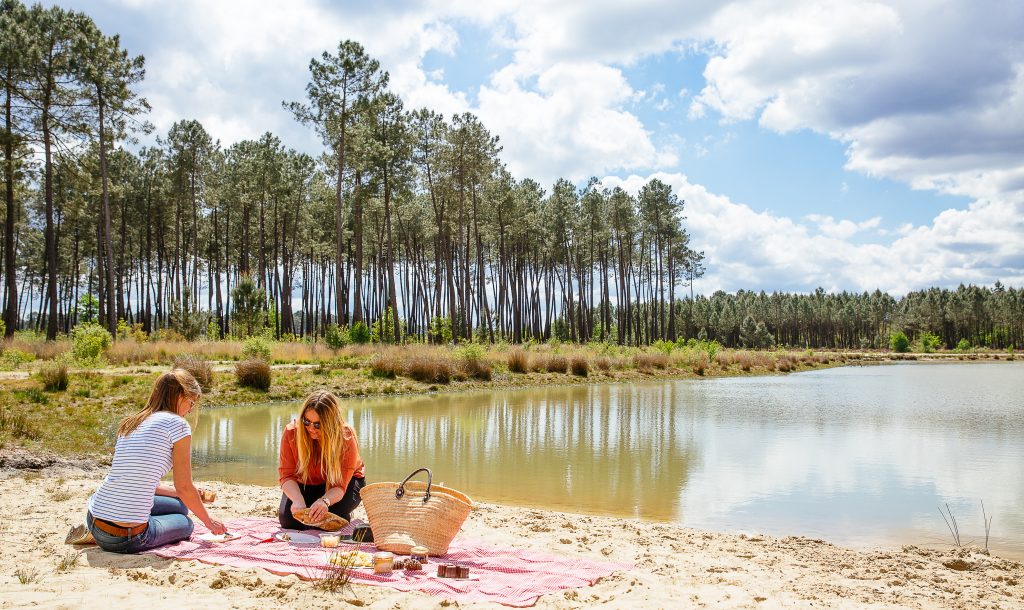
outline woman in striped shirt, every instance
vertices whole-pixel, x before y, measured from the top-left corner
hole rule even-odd
[[[119,427],[111,469],[97,491],[89,500],[86,523],[96,542],[104,550],[121,553],[136,553],[189,538],[194,525],[188,515],[190,509],[214,535],[226,533],[225,525],[209,515],[192,480],[190,454],[191,429],[185,417],[196,405],[203,391],[194,377],[183,369],[174,369],[158,377],[144,410],[122,421]],[[161,484],[161,478],[173,468],[173,486]]]

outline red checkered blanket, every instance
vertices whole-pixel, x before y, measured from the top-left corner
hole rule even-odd
[[[511,606],[524,607],[535,604],[539,596],[559,590],[591,585],[616,571],[633,569],[633,565],[553,555],[519,548],[504,548],[460,536],[454,540],[446,556],[432,557],[423,571],[396,571],[389,574],[375,574],[370,570],[352,570],[352,581],[406,591],[418,591],[458,601],[489,601]],[[315,545],[303,545],[269,539],[280,529],[275,519],[247,518],[228,522],[229,531],[241,537],[227,542],[205,542],[197,538],[208,531],[198,523],[191,539],[148,552],[161,557],[183,560],[197,560],[208,563],[243,568],[258,567],[280,575],[295,574],[304,579],[319,578],[327,564],[328,550]],[[457,580],[436,577],[437,563],[452,563],[470,567],[472,580]],[[369,552],[376,551],[372,544],[363,544],[360,549]],[[349,533],[357,523],[351,523],[342,533]]]

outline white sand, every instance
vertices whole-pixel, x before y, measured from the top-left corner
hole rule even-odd
[[[1024,564],[985,555],[976,550],[938,551],[909,547],[868,552],[847,549],[808,539],[724,534],[619,518],[585,516],[481,503],[465,524],[466,535],[565,555],[634,562],[634,570],[614,574],[595,585],[542,596],[537,608],[789,608],[1024,608]],[[82,549],[75,566],[61,571],[58,564],[78,551],[62,543],[69,528],[83,518],[86,500],[106,471],[64,464],[39,471],[0,469],[0,542],[0,607],[97,608],[143,607],[149,610],[188,608],[347,607],[351,605],[379,608],[502,607],[497,605],[456,603],[417,593],[405,593],[358,584],[342,594],[323,593],[294,576],[280,577],[258,569],[241,570],[141,556],[114,555],[90,546]],[[219,484],[214,514],[222,518],[274,515],[280,493],[274,488]],[[18,573],[32,582],[20,583]]]

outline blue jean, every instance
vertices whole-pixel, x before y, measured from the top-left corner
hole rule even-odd
[[[95,520],[91,512],[87,512],[86,524],[96,541],[97,545],[104,550],[117,553],[133,554],[188,539],[193,531],[193,522],[188,516],[188,509],[180,499],[166,496],[156,495],[146,531],[134,536],[114,536],[96,527]]]

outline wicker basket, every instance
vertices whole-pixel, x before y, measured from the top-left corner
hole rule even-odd
[[[431,556],[447,554],[449,545],[460,529],[473,506],[472,499],[456,490],[432,484],[432,474],[428,468],[420,468],[412,473],[401,483],[383,482],[366,485],[360,492],[377,548],[406,556],[414,546],[425,546]],[[428,481],[424,483],[409,480],[419,472],[426,472]]]

